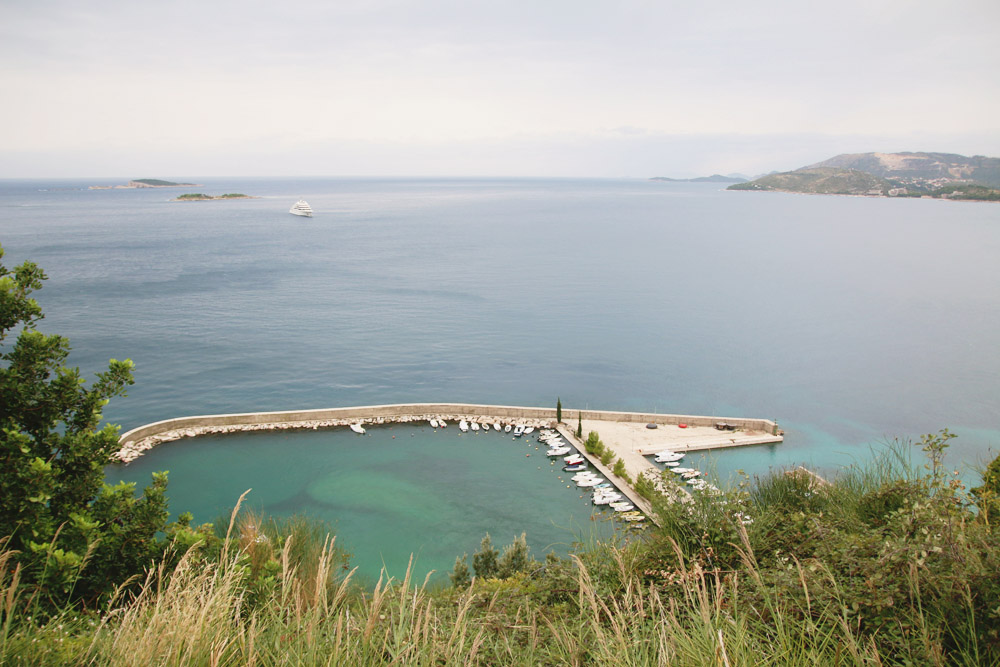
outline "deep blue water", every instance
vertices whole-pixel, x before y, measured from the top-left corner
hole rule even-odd
[[[872,444],[949,428],[959,434],[948,462],[965,471],[1000,450],[1000,269],[1000,206],[990,204],[729,192],[713,184],[677,184],[624,180],[209,179],[191,190],[86,190],[87,185],[126,182],[128,178],[96,181],[0,181],[0,239],[8,268],[28,258],[43,266],[50,278],[38,297],[47,315],[40,329],[70,337],[73,363],[92,375],[112,357],[134,359],[137,383],[126,398],[113,401],[105,416],[126,428],[181,415],[417,401],[485,402],[574,407],[777,418],[786,430],[785,444],[717,454],[714,462],[721,474],[801,463],[827,468],[863,458]],[[254,200],[177,203],[168,200],[185,191],[258,194]],[[287,208],[301,196],[317,211],[312,220],[290,216]]]

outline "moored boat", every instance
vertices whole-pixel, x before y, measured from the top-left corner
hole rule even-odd
[[[436,419],[431,419],[430,418],[429,423],[431,427],[436,428],[438,427],[438,423]]]
[[[358,434],[364,434],[365,430],[360,423],[354,423],[350,425],[350,429],[354,432]]]
[[[469,430],[469,425],[464,419],[459,422],[459,427],[461,431],[466,432]]]

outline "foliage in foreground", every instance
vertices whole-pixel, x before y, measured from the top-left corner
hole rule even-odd
[[[42,623],[30,617],[9,550],[0,557],[0,600],[5,600],[0,638],[0,662],[34,664],[244,664],[845,665],[999,665],[998,534],[940,461],[950,433],[923,439],[929,463],[922,475],[892,458],[897,449],[870,466],[854,468],[830,485],[804,474],[777,475],[748,483],[723,496],[659,507],[663,525],[646,540],[592,545],[568,559],[533,560],[521,537],[501,551],[487,537],[473,558],[473,570],[450,588],[431,590],[425,582],[380,580],[373,590],[352,588],[350,574],[341,575],[343,559],[329,541],[292,533],[260,540],[261,519],[237,517],[213,551],[206,542],[184,553],[173,568],[163,565],[150,572],[139,590],[96,614],[82,616],[70,611]],[[314,543],[300,559],[293,556],[298,540]],[[254,570],[269,572],[266,578],[250,576]]]
[[[158,474],[138,499],[130,485],[106,486],[103,469],[120,446],[116,426],[99,427],[104,405],[132,384],[132,361],[112,361],[88,389],[78,369],[68,367],[69,341],[61,336],[44,334],[35,328],[44,315],[31,293],[41,288],[46,275],[35,263],[25,262],[11,271],[0,263],[0,407],[0,458],[3,468],[3,482],[0,486],[0,536],[6,536],[8,552],[18,566],[22,589],[29,589],[39,607],[56,608],[72,600],[92,604],[133,575],[139,575],[161,554],[164,543],[155,536],[167,528],[166,474]]]

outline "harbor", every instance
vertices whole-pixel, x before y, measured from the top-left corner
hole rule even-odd
[[[545,445],[552,465],[560,465],[566,473],[578,473],[568,480],[592,495],[594,505],[607,505],[626,520],[639,521],[639,515],[652,516],[650,503],[597,457],[587,453],[584,442],[576,436],[572,427],[574,420],[583,433],[597,432],[614,460],[621,460],[631,481],[644,476],[665,491],[660,481],[661,470],[651,457],[666,451],[678,459],[689,452],[782,442],[783,435],[774,420],[564,409],[562,424],[557,421],[557,411],[550,408],[462,404],[397,404],[303,411],[228,414],[187,417],[157,422],[130,430],[121,436],[122,450],[115,456],[121,463],[131,463],[158,444],[187,438],[259,431],[318,430],[345,428],[364,436],[367,427],[396,424],[417,424],[440,428],[453,428],[474,437],[478,434],[499,433],[519,442]]]

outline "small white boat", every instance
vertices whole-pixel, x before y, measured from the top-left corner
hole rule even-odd
[[[365,430],[359,422],[354,424],[350,424],[350,429],[354,432],[358,434],[364,434]]]
[[[289,211],[291,214],[306,217],[312,217],[313,212],[309,204],[301,199],[293,205]]]
[[[628,503],[611,503],[610,505],[614,510],[616,512],[629,512],[635,510],[634,506]]]
[[[446,428],[447,426],[447,424],[445,420],[444,419],[440,419],[439,418],[438,423],[441,428]]]
[[[693,479],[701,476],[701,472],[694,470],[690,470],[692,471],[686,472],[681,474],[682,478],[687,479]]]
[[[524,426],[522,425],[517,425],[514,429],[514,436],[517,437],[521,437],[524,433]]]
[[[436,428],[438,427],[438,423],[436,419],[430,419],[429,422],[430,426],[434,427],[432,428]]]
[[[694,472],[694,469],[682,467],[675,467],[670,470],[677,474],[683,474],[691,472]]]
[[[659,462],[664,462],[670,460],[679,460],[684,457],[684,453],[677,452],[670,450],[662,450],[654,455]]]
[[[569,447],[559,447],[555,448],[552,448],[546,451],[546,456],[560,456],[566,454],[571,451]]]
[[[664,465],[669,468],[676,467],[680,466],[680,463],[677,461],[668,461],[670,462],[665,462]]]
[[[603,482],[603,478],[597,477],[577,481],[577,486],[581,488],[586,488],[595,486],[598,484]]]
[[[592,479],[597,478],[597,474],[592,471],[581,471],[571,477],[571,480],[575,482],[587,479]]]
[[[623,496],[619,493],[607,493],[601,494],[595,493],[592,500],[593,504],[598,505],[607,505],[613,502],[619,501]]]
[[[493,426],[495,430],[499,432],[501,430],[501,426],[499,422],[494,422]]]
[[[464,419],[459,422],[459,427],[461,431],[466,432],[469,430],[469,425]]]
[[[512,429],[511,423],[510,425],[508,422],[504,428],[504,432],[506,433],[510,433]]]
[[[578,454],[574,454],[567,456],[563,459],[568,465],[572,465],[576,463],[581,463],[585,461],[584,457]]]
[[[472,431],[479,431],[480,427],[478,423],[476,422],[471,422],[470,426]]]
[[[533,426],[526,426],[524,430],[524,434],[528,434],[532,433],[535,429]]]

